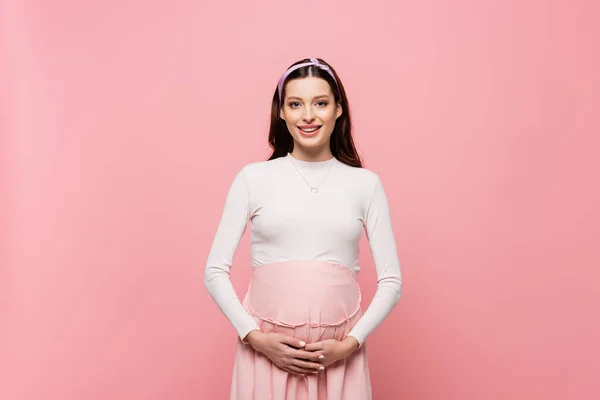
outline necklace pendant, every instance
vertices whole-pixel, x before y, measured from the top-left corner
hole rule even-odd
[[[314,187],[311,187],[311,192],[316,194],[317,192],[318,194],[318,188]]]

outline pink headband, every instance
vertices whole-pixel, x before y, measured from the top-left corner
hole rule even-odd
[[[287,76],[292,72],[299,68],[307,66],[313,65],[328,72],[331,76],[335,82],[337,91],[341,100],[341,95],[339,89],[337,81],[333,73],[327,65],[321,64],[315,57],[310,57],[310,62],[301,63],[293,66],[288,69],[279,80],[278,86],[279,100],[281,105],[281,98],[282,94],[283,84]]]

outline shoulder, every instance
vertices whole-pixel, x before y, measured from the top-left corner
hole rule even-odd
[[[283,158],[275,158],[277,159],[269,160],[249,162],[242,167],[240,171],[247,175],[255,175],[274,170],[284,161]]]
[[[375,186],[380,183],[380,179],[378,173],[370,169],[363,167],[356,167],[345,164],[340,162],[338,164],[338,168],[345,177],[353,182],[353,185],[356,186],[362,187],[371,192]]]
[[[271,160],[257,161],[250,162],[244,165],[238,170],[237,174],[245,180],[248,185],[256,184],[263,181],[272,179],[274,173],[281,170],[281,164],[285,161],[281,158]]]

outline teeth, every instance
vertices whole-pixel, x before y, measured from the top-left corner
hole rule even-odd
[[[299,128],[302,130],[306,132],[312,132],[318,129],[319,128]]]

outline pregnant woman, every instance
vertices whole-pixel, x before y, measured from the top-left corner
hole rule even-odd
[[[398,303],[401,292],[401,273],[386,194],[377,174],[363,167],[352,140],[349,105],[344,88],[334,69],[322,59],[310,58],[295,63],[280,77],[272,102],[269,144],[273,151],[268,160],[249,163],[239,170],[229,189],[222,216],[209,253],[205,273],[205,287],[239,335],[232,378],[231,399],[280,400],[362,400],[371,399],[371,387],[365,340]],[[229,276],[235,252],[249,222],[251,226],[251,281],[243,301],[238,300]],[[361,307],[361,292],[355,278],[359,270],[359,241],[363,231],[367,236],[378,278],[375,296],[364,312]]]

